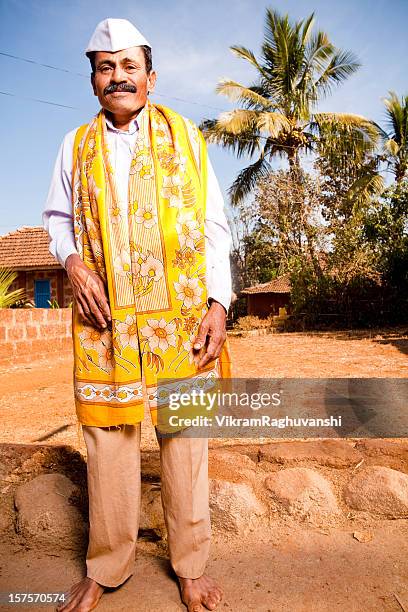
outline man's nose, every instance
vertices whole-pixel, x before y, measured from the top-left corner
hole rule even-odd
[[[118,83],[120,82],[127,81],[127,76],[126,71],[124,71],[122,67],[119,66],[115,66],[111,75],[111,81],[114,82]]]

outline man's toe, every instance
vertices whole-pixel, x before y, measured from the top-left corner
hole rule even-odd
[[[212,594],[204,598],[203,601],[204,604],[208,610],[215,610],[218,603],[219,603],[219,599]]]
[[[200,601],[193,601],[188,604],[188,612],[202,612],[203,610],[202,606]]]

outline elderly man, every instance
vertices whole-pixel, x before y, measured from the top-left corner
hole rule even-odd
[[[173,389],[185,382],[201,386],[213,378],[230,376],[230,358],[224,325],[232,291],[229,263],[230,233],[223,209],[223,200],[202,137],[194,123],[166,107],[152,104],[147,97],[156,83],[149,43],[129,21],[118,19],[107,19],[98,25],[85,52],[92,65],[91,83],[102,109],[89,123],[67,134],[59,151],[42,221],[51,238],[50,250],[65,268],[73,289],[72,331],[74,351],[74,391],[76,411],[87,449],[90,532],[86,561],[87,575],[70,589],[68,598],[57,610],[93,610],[106,587],[118,587],[133,573],[140,507],[140,430],[146,406],[150,411],[160,448],[161,470],[161,492],[171,565],[177,575],[182,599],[189,611],[217,608],[223,590],[204,571],[209,552],[211,533],[208,499],[208,439],[177,435],[160,436],[159,425],[164,427],[160,412],[164,380]]]

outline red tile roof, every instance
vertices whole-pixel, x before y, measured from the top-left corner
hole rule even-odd
[[[45,267],[60,267],[59,263],[49,251],[49,235],[42,226],[24,226],[0,237],[0,267],[16,268],[21,269]]]
[[[272,280],[266,283],[260,284],[253,286],[245,288],[240,292],[243,294],[273,293],[290,293],[291,289],[289,278],[287,276],[283,275]]]

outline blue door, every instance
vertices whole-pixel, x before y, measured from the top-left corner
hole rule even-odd
[[[49,308],[50,306],[47,300],[51,300],[51,293],[50,280],[35,280],[34,288],[34,292],[35,306],[38,308]]]

